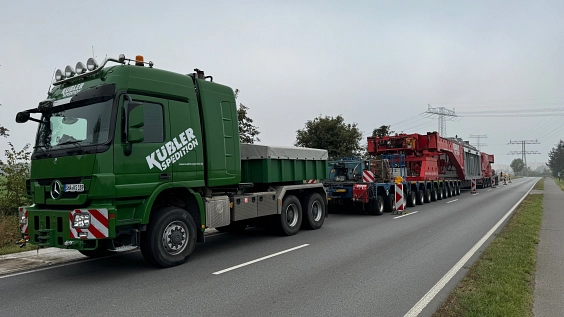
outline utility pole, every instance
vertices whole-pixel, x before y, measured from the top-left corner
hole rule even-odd
[[[447,118],[451,119],[458,116],[455,113],[454,107],[452,110],[451,110],[444,107],[437,107],[433,108],[429,103],[428,106],[428,110],[424,113],[433,114],[434,114],[438,116],[438,132],[439,132],[441,136],[445,137],[447,136],[445,119]]]
[[[477,139],[477,143],[476,146],[480,152],[482,146],[487,146],[487,144],[482,143],[481,144],[480,139],[485,138],[487,138],[487,136],[486,134],[482,135],[476,135],[472,134],[468,137],[472,138],[476,138]]]
[[[509,140],[511,141],[507,144],[521,144],[523,150],[519,151],[511,151],[510,150],[509,155],[516,155],[520,154],[522,155],[522,159],[525,167],[525,171],[526,173],[528,169],[527,167],[526,154],[541,154],[540,152],[536,151],[526,151],[526,144],[539,144],[541,143],[537,141],[539,140],[521,140],[515,141]]]

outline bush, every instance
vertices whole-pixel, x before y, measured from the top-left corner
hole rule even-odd
[[[19,206],[27,205],[31,202],[26,193],[26,180],[29,176],[30,171],[30,167],[29,163],[30,159],[29,145],[27,145],[21,150],[16,150],[11,142],[9,143],[10,149],[5,151],[6,162],[0,161],[0,216],[17,216]]]

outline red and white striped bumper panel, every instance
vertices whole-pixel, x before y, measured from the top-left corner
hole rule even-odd
[[[109,237],[109,232],[108,209],[77,209],[69,213],[70,215],[69,223],[70,229],[70,238],[95,239],[101,239]],[[86,229],[73,228],[72,224],[73,224],[74,215],[78,213],[87,213],[91,215],[91,222],[90,226]],[[87,236],[79,236],[79,233],[87,233]]]

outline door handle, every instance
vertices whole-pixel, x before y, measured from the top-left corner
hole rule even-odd
[[[166,180],[170,179],[170,174],[168,173],[163,173],[159,174],[159,179],[162,180]]]

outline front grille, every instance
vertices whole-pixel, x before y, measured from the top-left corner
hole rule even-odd
[[[84,179],[91,179],[91,177],[69,177],[67,178],[58,178],[58,180],[62,182],[64,184],[79,184]],[[55,178],[49,178],[45,179],[39,179],[35,180],[40,184],[38,185],[46,186],[50,186],[53,181],[57,179]]]
[[[62,212],[60,213],[54,213],[35,215],[29,219],[31,229],[32,227],[35,232],[29,236],[35,244],[42,246],[64,247],[64,240],[69,238],[69,229],[64,227],[63,223],[68,223],[69,212]]]

